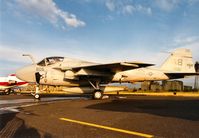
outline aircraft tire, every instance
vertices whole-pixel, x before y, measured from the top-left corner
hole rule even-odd
[[[40,95],[38,94],[36,94],[34,95],[35,99],[40,99]]]
[[[103,95],[102,91],[95,91],[93,95],[93,99],[102,99]]]

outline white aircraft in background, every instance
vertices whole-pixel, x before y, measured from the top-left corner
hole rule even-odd
[[[28,83],[17,78],[15,74],[12,74],[7,77],[0,77],[0,91],[6,94],[10,94],[10,92],[16,88],[24,87],[28,85]]]
[[[71,92],[75,92],[78,90],[82,90],[83,93],[87,93],[90,89],[94,99],[98,99],[102,98],[103,94],[106,90],[105,84],[116,82],[129,82],[129,83],[145,81],[156,81],[173,79],[184,78],[185,76],[196,75],[198,74],[195,72],[194,65],[192,59],[192,52],[188,49],[180,48],[171,53],[167,60],[163,64],[160,68],[151,68],[154,64],[143,63],[139,62],[122,62],[105,64],[101,64],[80,60],[63,57],[48,57],[36,64],[34,60],[31,55],[24,55],[26,56],[30,56],[33,62],[33,64],[22,68],[16,71],[17,77],[25,81],[30,82],[35,82],[39,85],[40,84],[58,86],[66,86],[65,90]],[[35,98],[39,98],[39,87],[36,87]]]

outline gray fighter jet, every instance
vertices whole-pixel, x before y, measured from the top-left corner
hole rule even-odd
[[[115,82],[121,82],[119,83],[127,82],[131,83],[135,82],[148,81],[155,81],[173,79],[184,78],[185,76],[196,75],[192,58],[192,54],[190,50],[184,48],[180,48],[171,53],[167,60],[163,64],[160,68],[153,68],[154,64],[143,63],[139,62],[123,62],[104,64],[100,64],[81,60],[73,59],[65,57],[48,57],[44,59],[36,64],[33,58],[29,55],[32,58],[33,64],[22,68],[16,71],[16,74],[18,78],[27,82],[36,82],[37,86],[40,84],[48,85],[61,86],[66,86],[65,90],[67,87],[69,91],[75,91],[79,89],[86,93],[86,88],[92,88],[93,99],[101,99],[106,88],[102,85]],[[35,98],[40,98],[39,91],[39,87],[36,87]]]

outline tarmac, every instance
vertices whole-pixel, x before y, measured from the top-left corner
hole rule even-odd
[[[102,138],[103,137],[108,138],[117,137],[122,138],[127,137],[131,138],[138,137],[178,138],[194,138],[199,137],[198,131],[199,129],[199,96],[179,96],[178,94],[166,96],[164,95],[133,95],[111,96],[110,98],[101,100],[92,100],[88,97],[70,96],[55,96],[57,95],[50,96],[46,95],[42,96],[41,101],[34,100],[32,96],[27,94],[21,95],[0,95],[0,137],[14,137],[18,138],[29,137],[43,137],[47,138],[56,137],[69,137],[75,138],[84,137],[89,138],[98,137]]]

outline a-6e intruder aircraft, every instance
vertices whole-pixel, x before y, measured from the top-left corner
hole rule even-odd
[[[101,85],[116,82],[129,82],[129,83],[145,81],[153,81],[166,80],[171,79],[184,78],[185,76],[196,75],[192,58],[192,54],[190,50],[184,48],[180,48],[171,53],[167,60],[163,64],[160,68],[152,68],[153,64],[144,63],[138,62],[122,62],[105,64],[101,64],[80,60],[63,57],[48,57],[36,64],[33,58],[29,55],[25,55],[31,57],[33,64],[22,68],[16,71],[17,77],[27,82],[36,82],[39,86],[39,84],[59,86],[66,86],[66,89],[77,88],[84,90],[85,86],[86,87],[92,88],[93,99],[98,99],[102,98],[105,88]],[[35,98],[39,98],[39,87],[37,87],[35,94],[34,93]]]

